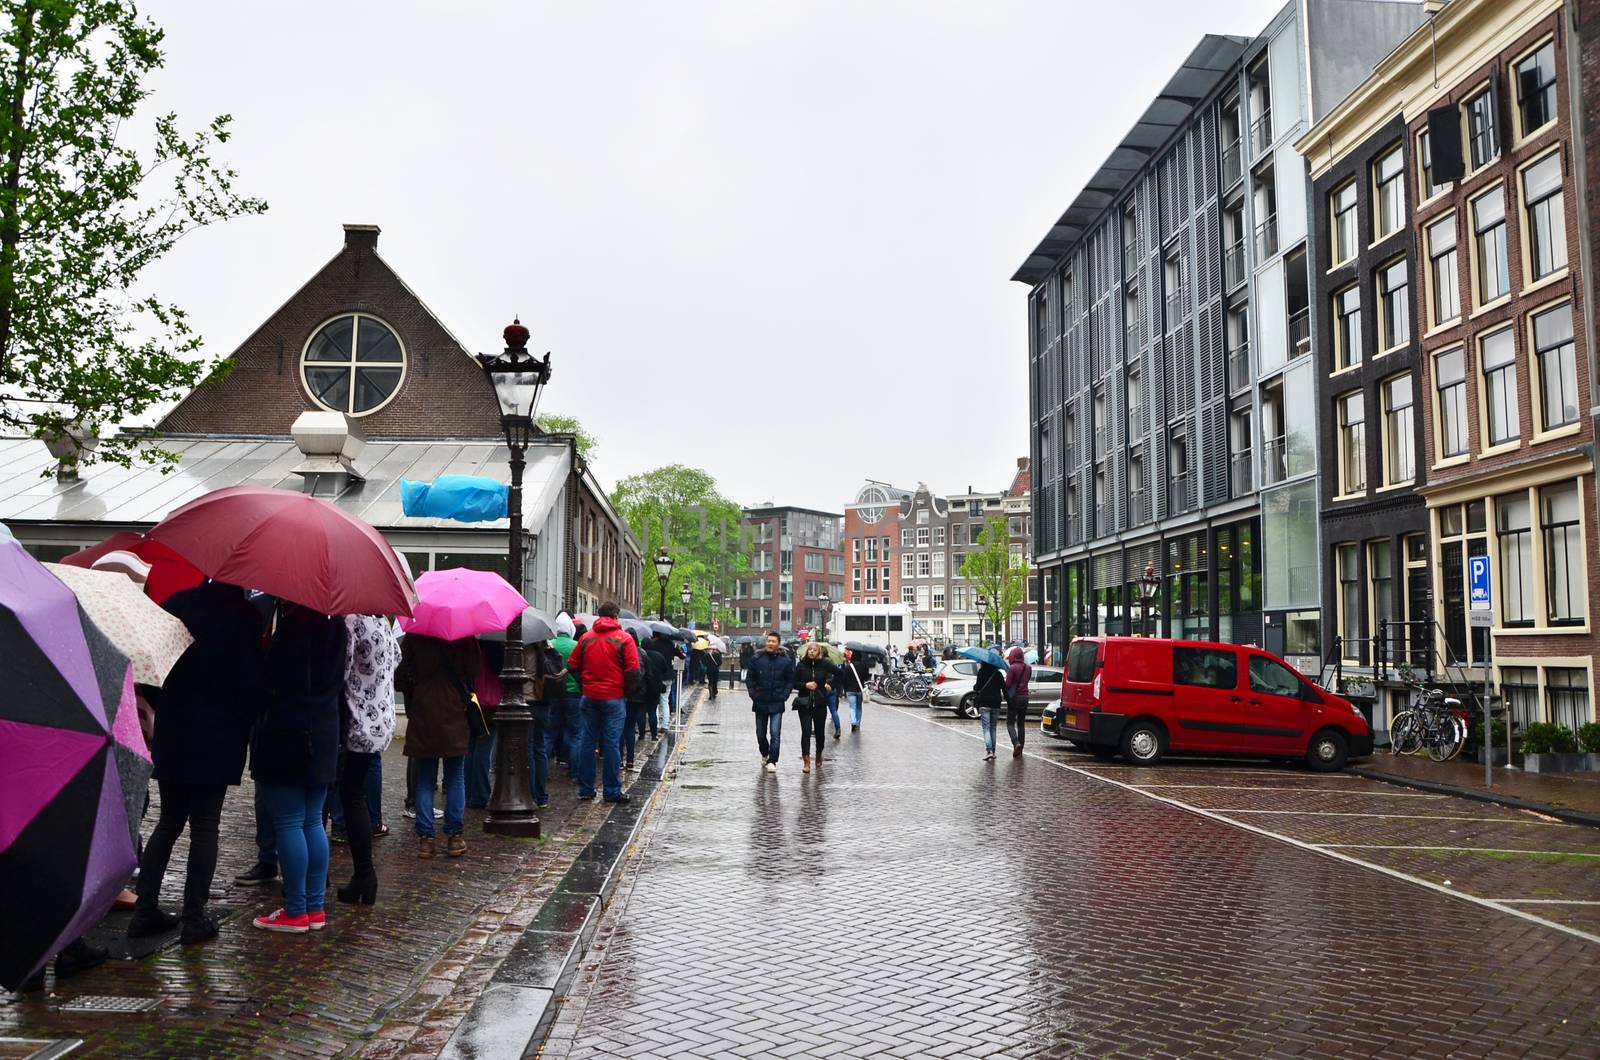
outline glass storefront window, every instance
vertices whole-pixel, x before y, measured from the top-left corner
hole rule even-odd
[[[1315,482],[1308,481],[1262,494],[1265,591],[1266,610],[1283,610],[1316,606],[1318,602],[1318,511]]]

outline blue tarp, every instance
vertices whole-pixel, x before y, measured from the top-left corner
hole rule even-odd
[[[509,486],[488,477],[459,475],[442,475],[430,483],[401,480],[400,487],[404,515],[410,517],[442,518],[465,522],[493,521],[504,518],[508,515]]]

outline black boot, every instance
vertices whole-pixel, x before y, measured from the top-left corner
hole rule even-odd
[[[345,886],[338,888],[336,896],[340,902],[351,904],[375,905],[377,886],[377,877],[374,873],[363,877],[355,877]]]
[[[127,926],[127,937],[132,938],[150,937],[166,933],[179,925],[179,918],[161,911],[158,907],[138,908]]]
[[[192,915],[185,915],[181,922],[180,939],[181,944],[186,946],[199,944],[215,938],[219,935],[219,927],[216,921],[204,913]]]
[[[103,964],[108,958],[108,951],[104,948],[86,942],[81,938],[68,945],[58,955],[55,962],[56,978],[60,981]]]

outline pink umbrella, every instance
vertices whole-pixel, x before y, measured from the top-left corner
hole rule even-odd
[[[416,580],[418,601],[410,618],[400,617],[399,624],[403,632],[422,634],[445,640],[454,640],[483,633],[502,631],[529,605],[523,596],[499,574],[462,568],[426,572]]]

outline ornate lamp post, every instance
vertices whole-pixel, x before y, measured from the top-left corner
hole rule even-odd
[[[526,349],[530,331],[517,320],[503,331],[506,347],[500,355],[478,355],[478,360],[496,395],[510,456],[508,581],[522,592],[524,567],[521,495],[526,450],[532,438],[535,411],[542,391],[551,375],[550,353],[537,361]],[[492,795],[483,827],[486,832],[535,837],[540,834],[540,822],[533,802],[528,771],[528,740],[532,717],[524,696],[524,684],[528,676],[524,668],[521,618],[519,614],[506,631],[504,664],[500,675],[504,696],[495,716],[496,744]]]
[[[1160,579],[1152,564],[1147,564],[1139,580],[1139,585],[1142,598],[1143,610],[1142,632],[1148,637],[1155,635],[1151,629],[1152,609],[1153,604],[1160,587]]]
[[[666,587],[675,563],[674,559],[669,553],[666,545],[661,545],[654,560],[654,565],[658,578],[660,590],[660,595],[658,609],[658,620],[665,621],[664,611]]]
[[[722,601],[722,596],[720,591],[713,589],[710,595],[710,605],[711,609],[710,618],[712,632],[719,632],[720,623],[719,620],[719,613]]]
[[[828,627],[829,609],[831,602],[830,597],[824,592],[818,599],[822,614],[822,621],[821,625],[822,633],[822,640],[827,641]]]
[[[684,622],[686,626],[690,619],[690,613],[689,611],[693,596],[689,581],[685,580],[680,593],[680,600],[683,606]]]
[[[986,595],[978,594],[975,599],[976,605],[980,615],[980,641],[987,641],[987,636],[988,615],[987,610],[988,599]]]

